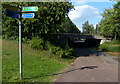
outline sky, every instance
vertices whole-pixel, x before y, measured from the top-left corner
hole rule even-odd
[[[95,25],[99,23],[102,18],[101,14],[105,9],[109,9],[114,7],[112,6],[117,2],[112,2],[109,0],[72,0],[70,1],[74,7],[75,8],[71,10],[68,14],[68,16],[71,20],[78,28],[81,32],[82,30],[82,24],[87,21],[89,21],[89,24],[93,24],[95,28]]]

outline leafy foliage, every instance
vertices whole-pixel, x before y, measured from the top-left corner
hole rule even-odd
[[[119,21],[120,17],[120,10],[119,5],[120,7],[120,2],[119,2],[113,6],[115,7],[110,9],[105,9],[105,10],[102,15],[103,17],[103,18],[100,23],[100,34],[104,36],[105,37],[109,37],[109,36],[115,39],[119,39],[120,35],[120,24],[119,26],[120,22],[120,19]]]
[[[44,45],[43,43],[44,43],[42,39],[33,38],[30,42],[30,45],[33,49],[42,50]]]
[[[53,34],[55,35],[59,33],[78,33],[80,32],[76,26],[71,22],[67,15],[68,13],[73,7],[69,2],[18,2],[5,2],[1,4],[7,4],[18,7],[19,6],[38,6],[38,8],[39,8],[37,12],[35,12],[35,18],[29,19],[22,19],[22,40],[25,42],[27,42],[27,40],[31,40],[30,43],[31,47],[38,50],[47,50],[51,51],[55,54],[59,54],[60,56],[64,55],[69,55],[69,49],[64,51],[64,50],[50,42],[53,42],[57,44],[59,44],[58,40],[56,38],[57,36],[50,35]],[[19,32],[18,27],[18,19],[14,18],[8,17],[5,16],[4,11],[5,8],[3,8],[3,20],[2,18],[3,26],[2,32],[3,34],[3,38],[7,39],[18,40],[18,36]],[[36,38],[33,38],[34,37]],[[65,50],[65,47],[64,48]]]
[[[71,20],[67,17],[66,16],[65,21],[66,22],[62,23],[61,27],[62,25],[62,29],[63,27],[64,29],[63,33],[81,33],[81,31],[77,28],[75,24],[73,24]]]
[[[119,46],[120,41],[112,40],[114,41],[104,43],[99,46],[99,50],[103,51],[116,52],[120,51],[120,44]]]
[[[87,20],[83,25],[82,23],[83,34],[93,34],[94,32],[94,26],[89,24],[89,22]]]
[[[57,35],[55,34],[64,33],[80,33],[80,32],[76,26],[71,22],[67,15],[68,13],[73,7],[69,2],[18,2],[5,2],[2,4],[8,4],[14,6],[38,6],[39,8],[37,12],[35,12],[35,18],[29,19],[22,19],[22,37],[24,41],[27,41],[28,39],[32,39],[32,37],[35,37],[44,39],[46,41],[56,42],[58,45],[56,37],[51,34]],[[6,17],[4,14],[4,7],[3,10],[3,27],[2,31],[3,35],[3,38],[9,39],[11,38],[13,40],[18,40],[18,33],[19,35],[18,28],[18,19],[9,17]],[[41,44],[36,44],[36,46],[39,45]]]
[[[30,42],[30,44],[31,48],[39,50],[48,50],[52,52],[52,53],[57,55],[61,57],[68,58],[73,58],[72,53],[73,53],[73,49],[68,46],[65,47],[65,49],[63,49],[58,46],[53,45],[53,44],[48,41],[44,41],[43,39],[39,38],[33,38]]]
[[[38,6],[39,8],[39,9],[36,13],[36,18],[32,19],[22,19],[22,24],[23,22],[22,29],[22,35],[23,39],[25,37],[31,39],[31,37],[40,37],[40,36],[44,37],[44,34],[57,33],[63,32],[67,31],[67,27],[66,29],[62,28],[64,26],[61,26],[65,23],[65,19],[70,9],[74,7],[68,2],[25,2],[27,3],[23,2],[11,2],[7,3],[9,2],[5,2],[2,4],[8,4],[14,6]],[[3,35],[7,35],[5,36],[10,37],[18,36],[18,20],[14,18],[8,17],[7,18],[4,14],[4,9],[3,12],[3,20],[2,18],[3,26]],[[10,31],[12,32],[9,32]]]

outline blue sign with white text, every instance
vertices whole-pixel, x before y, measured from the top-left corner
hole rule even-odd
[[[34,18],[35,14],[33,13],[23,13],[22,16],[22,18]]]
[[[6,8],[5,12],[6,16],[10,17],[19,18],[19,13],[14,11],[8,10]]]

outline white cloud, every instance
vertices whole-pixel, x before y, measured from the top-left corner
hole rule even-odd
[[[101,16],[97,8],[93,7],[89,5],[83,5],[81,6],[77,6],[73,7],[76,9],[70,11],[68,14],[69,17],[74,24],[82,31],[81,26],[82,28],[82,24],[86,21],[90,21],[90,25],[91,24],[95,24],[96,23],[96,19],[97,20],[101,18]],[[92,22],[94,22],[95,21],[95,23],[91,23]]]
[[[81,6],[77,6],[73,7],[75,8],[75,10],[70,11],[68,15],[71,20],[75,20],[80,19],[78,20],[82,21],[92,18],[96,17],[100,15],[97,8],[87,5],[83,5]]]

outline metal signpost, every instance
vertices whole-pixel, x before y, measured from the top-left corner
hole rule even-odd
[[[20,75],[20,79],[22,79],[22,38],[21,34],[22,28],[22,24],[21,20],[22,20],[21,16],[21,12],[19,12],[19,67]],[[19,6],[19,10],[21,11],[21,6]]]
[[[33,13],[21,13],[24,12],[29,12],[33,11],[31,12],[39,10],[38,9],[38,7],[37,6],[23,7],[22,6],[16,7],[8,5],[3,5],[4,8],[6,8],[5,12],[6,16],[11,17],[18,18],[19,20],[19,65],[20,75],[20,79],[22,79],[22,39],[21,35],[22,27],[22,21],[21,23],[22,18],[34,18],[35,14]]]

